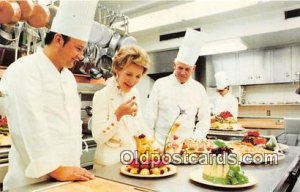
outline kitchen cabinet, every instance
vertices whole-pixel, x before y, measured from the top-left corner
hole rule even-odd
[[[254,60],[253,51],[245,51],[247,52],[242,52],[238,54],[237,62],[238,80],[238,84],[242,85],[253,84],[254,84],[255,81],[254,76]]]
[[[292,77],[291,75],[292,71],[291,62],[291,47],[285,47],[281,48],[277,48],[273,50],[273,82],[275,83],[290,82],[292,81]]]
[[[299,81],[300,76],[299,72],[300,74],[300,45],[296,46],[292,46],[292,81],[296,82]]]
[[[238,54],[238,64],[237,68],[238,70],[238,83],[241,85],[254,84],[258,84],[271,83],[272,81],[272,65],[273,59],[272,54],[272,50],[255,50],[253,51],[249,51],[241,53]]]
[[[238,83],[236,79],[237,72],[236,69],[236,55],[235,53],[231,53],[229,54],[215,55],[211,57],[211,62],[213,66],[214,70],[213,70],[214,72],[213,77],[215,73],[219,71],[223,71],[226,73],[228,81],[230,85],[237,85]]]
[[[273,77],[272,71],[273,57],[273,51],[271,50],[257,50],[253,52],[254,61],[253,62],[253,76],[254,82],[255,84],[259,84],[272,83]]]

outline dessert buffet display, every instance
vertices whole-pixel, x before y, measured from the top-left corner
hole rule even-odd
[[[212,119],[211,128],[213,130],[229,130],[234,131],[245,130],[237,122],[237,118],[236,118],[228,111],[224,111],[217,115]]]
[[[187,138],[189,139],[185,139],[183,143],[182,148],[180,152],[182,154],[196,154],[209,153],[213,147],[214,145],[212,141],[205,139],[201,139]]]
[[[234,152],[238,154],[241,158],[241,162],[246,163],[255,163],[257,164],[269,162],[275,162],[284,158],[286,156],[285,155],[279,152],[279,149],[278,144],[275,138],[270,136],[269,137],[265,137],[261,136],[260,135],[258,131],[249,131],[246,136],[241,140],[243,141],[233,141],[229,142],[228,146],[233,149]]]

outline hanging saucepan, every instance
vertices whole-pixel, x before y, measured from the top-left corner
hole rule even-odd
[[[115,32],[112,37],[107,50],[107,55],[112,58],[114,55],[117,49],[118,43],[121,38],[121,35],[119,33]]]
[[[33,4],[31,0],[20,0],[18,1],[17,1],[20,7],[21,11],[21,19],[19,20],[23,21],[27,21],[30,17],[32,15],[33,9]]]
[[[125,35],[125,36],[122,37],[118,43],[117,50],[118,50],[123,47],[129,45],[136,45],[137,43],[136,37],[135,39],[134,37]]]
[[[51,29],[51,27],[53,20],[56,15],[58,8],[58,7],[52,4],[53,5],[48,6],[48,8],[50,12],[50,17],[48,23],[46,25],[47,28],[50,29]]]
[[[102,75],[102,77],[106,79],[112,76],[112,58],[109,56],[108,56],[106,52],[105,53],[101,55],[101,56],[98,60],[96,64],[96,66],[100,71]]]
[[[95,21],[94,21],[92,26],[91,31],[89,38],[89,42],[92,43],[98,44],[101,47],[107,47],[112,37],[113,33],[113,31],[104,25],[99,23]]]
[[[10,2],[7,0],[1,0],[0,3],[0,24],[14,24],[18,22],[20,20],[21,16],[21,10],[19,4],[16,2]]]
[[[14,39],[14,26],[8,25],[2,25],[4,24],[0,25],[0,44],[4,45],[8,45],[12,43]]]
[[[46,26],[46,25],[49,21],[50,17],[50,12],[48,8],[46,6],[36,3],[34,5],[32,14],[27,21],[27,23],[31,26],[36,28],[40,28]]]

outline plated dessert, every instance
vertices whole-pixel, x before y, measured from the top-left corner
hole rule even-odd
[[[124,174],[129,176],[138,177],[163,177],[175,174],[177,171],[176,167],[173,165],[168,164],[168,159],[163,159],[163,157],[161,153],[159,153],[158,149],[155,149],[154,144],[153,146],[154,140],[148,138],[142,134],[135,138],[137,146],[137,158],[133,159],[128,165],[122,165],[120,171]]]
[[[239,164],[238,157],[233,153],[231,149],[222,142],[218,140],[215,144],[219,147],[213,148],[203,168],[204,169],[197,170],[191,173],[190,178],[192,180],[203,184],[220,187],[231,188],[248,187],[256,184],[257,180],[254,177],[246,175]]]

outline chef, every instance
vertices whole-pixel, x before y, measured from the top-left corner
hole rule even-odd
[[[77,92],[77,85],[74,76],[68,69],[73,66],[75,61],[82,59],[85,46],[87,41],[97,5],[97,1],[60,1],[60,6],[51,28],[45,39],[45,47],[36,53],[21,58],[9,66],[1,80],[0,86],[0,90],[4,96],[4,101],[7,113],[8,123],[12,140],[12,145],[9,154],[9,166],[8,171],[4,179],[4,190],[11,189],[52,178],[61,181],[86,180],[93,179],[94,176],[86,170],[80,167],[80,158],[82,151],[81,132],[80,101]]]
[[[205,138],[208,132],[210,123],[210,114],[208,98],[207,94],[203,86],[191,77],[195,70],[195,64],[199,55],[199,50],[203,43],[203,38],[202,33],[191,29],[187,29],[184,39],[174,63],[174,73],[166,77],[157,80],[154,84],[147,103],[146,116],[147,125],[154,130],[158,143],[163,145],[170,128],[179,114],[179,107],[185,111],[184,118],[178,118],[181,126],[176,134],[182,139],[190,137],[201,138]]]
[[[224,111],[229,111],[233,116],[237,118],[238,114],[238,101],[231,93],[230,87],[225,73],[226,72],[220,71],[215,74],[215,76],[218,94],[214,104],[214,112],[216,115],[219,114]]]

